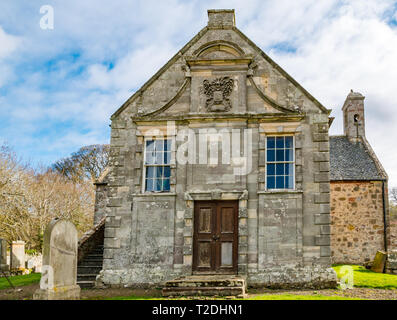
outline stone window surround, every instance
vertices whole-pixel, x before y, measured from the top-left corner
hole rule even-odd
[[[270,133],[265,135],[265,168],[266,176],[264,184],[265,186],[265,190],[270,191],[277,191],[286,192],[296,190],[296,177],[295,179],[296,173],[296,156],[295,139],[296,141],[295,133],[291,133],[273,134]],[[277,188],[272,189],[268,189],[267,184],[267,167],[268,163],[267,156],[267,146],[268,138],[271,137],[286,137],[289,136],[293,138],[293,147],[292,145],[293,153],[293,161],[291,162],[293,165],[293,186],[292,188],[276,189]]]
[[[164,128],[159,128],[158,126],[141,126],[141,128],[144,127],[148,130],[153,129],[158,130],[149,135],[148,134],[144,134],[138,129],[136,133],[137,138],[137,146],[135,158],[136,159],[135,176],[136,176],[135,183],[136,188],[135,190],[135,194],[146,195],[167,195],[174,194],[176,190],[176,131],[174,127],[171,127],[171,131],[169,132]],[[171,171],[170,178],[170,191],[166,192],[149,192],[145,191],[145,169],[144,158],[146,141],[151,139],[167,139],[171,140],[171,156],[170,167]]]
[[[174,141],[166,136],[164,137],[145,137],[143,143],[143,153],[142,158],[143,162],[142,175],[142,193],[159,193],[170,192],[171,188],[170,190],[157,192],[152,191],[146,191],[146,168],[150,166],[156,167],[157,166],[162,166],[163,168],[166,166],[170,167],[170,172],[172,167],[172,164],[176,163],[173,160],[174,156],[173,152],[172,145]],[[170,152],[171,156],[170,163],[167,164],[151,165],[146,164],[146,149],[147,141],[157,141],[155,140],[171,141],[171,150]],[[171,172],[169,178],[171,182]]]

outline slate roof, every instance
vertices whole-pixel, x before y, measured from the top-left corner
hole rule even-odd
[[[330,136],[330,181],[351,180],[382,180],[384,179],[378,169],[373,158],[371,156],[363,142],[352,142],[345,136]]]

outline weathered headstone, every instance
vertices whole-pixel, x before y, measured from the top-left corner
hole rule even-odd
[[[372,265],[371,270],[378,273],[383,273],[384,271],[387,256],[386,252],[381,251],[377,251],[375,258]]]
[[[7,241],[4,239],[0,239],[0,271],[7,271],[9,270],[9,266],[7,263]]]
[[[74,300],[80,298],[80,287],[76,284],[77,276],[78,235],[75,226],[69,221],[61,219],[54,219],[48,225],[44,235],[43,252],[43,257],[42,274],[40,284],[40,289],[36,290],[33,297],[36,300]]]
[[[23,241],[13,241],[11,247],[11,251],[12,255],[11,260],[11,269],[24,269],[25,267],[25,242]]]

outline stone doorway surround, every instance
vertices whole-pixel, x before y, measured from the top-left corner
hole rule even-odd
[[[238,200],[238,274],[246,274],[248,269],[247,261],[248,239],[248,231],[247,222],[248,214],[247,210],[248,196],[248,190],[234,190],[228,191],[222,190],[202,191],[193,191],[185,191],[184,198],[186,202],[186,208],[184,218],[184,236],[183,263],[185,272],[192,274],[192,268],[193,236],[194,201],[198,201],[203,200],[207,201],[218,200]]]

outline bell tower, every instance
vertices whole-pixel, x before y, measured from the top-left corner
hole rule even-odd
[[[361,93],[355,92],[351,90],[346,99],[342,108],[344,120],[344,134],[350,139],[356,139],[360,137],[365,137],[365,122],[364,105],[364,101],[365,97]]]

